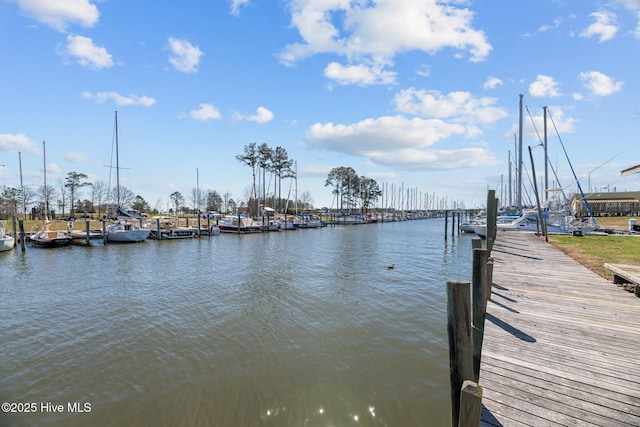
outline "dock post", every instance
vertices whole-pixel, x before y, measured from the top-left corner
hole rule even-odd
[[[475,382],[466,380],[463,384],[460,395],[460,417],[458,427],[474,426],[479,426],[480,424],[482,407],[482,388]]]
[[[24,220],[19,220],[20,239],[21,245],[21,249],[24,253],[26,244],[25,239],[24,224]]]
[[[108,241],[108,237],[106,229],[106,219],[105,219],[103,220],[102,221],[102,226],[103,240],[103,244],[105,244],[106,245]]]
[[[446,210],[444,211],[445,225],[444,236],[445,240],[447,240],[448,228],[448,211]]]
[[[496,227],[497,205],[497,200],[495,197],[495,190],[488,190],[487,201],[486,240],[487,249],[490,255],[496,236]]]
[[[88,244],[89,246],[91,242],[90,237],[90,222],[89,220],[85,220],[85,234],[87,246]]]
[[[157,240],[161,240],[162,238],[161,227],[160,222],[160,218],[156,218],[156,224]]]
[[[12,235],[14,238],[14,240],[18,241],[17,225],[16,218],[15,216],[12,216],[12,231],[13,229]]]
[[[492,298],[492,288],[493,278],[494,260],[491,256],[487,258],[486,267],[486,296],[487,300],[491,300]]]
[[[197,225],[197,236],[200,237],[201,237],[201,216],[198,212]]]
[[[472,311],[473,325],[472,329],[473,359],[473,381],[477,383],[479,379],[481,358],[483,339],[487,302],[487,290],[486,281],[488,280],[487,267],[487,249],[473,249],[472,280],[472,302],[473,306]]]
[[[455,237],[456,219],[456,212],[454,211],[452,211],[451,215],[452,223],[451,230],[451,234],[452,238]]]
[[[464,380],[470,380],[473,376],[473,360],[471,338],[470,291],[470,281],[448,280],[446,284],[447,306],[447,326],[449,349],[450,377],[450,388],[451,404],[452,426],[457,427],[459,423],[460,401],[460,394]]]

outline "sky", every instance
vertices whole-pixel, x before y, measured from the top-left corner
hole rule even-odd
[[[347,166],[384,187],[387,200],[398,200],[401,189],[451,206],[482,207],[489,188],[507,205],[510,172],[514,182],[518,163],[520,94],[522,98],[523,183],[530,189],[532,170],[528,147],[532,150],[538,186],[544,186],[543,107],[547,107],[548,188],[563,188],[569,197],[580,185],[584,191],[640,191],[640,174],[621,177],[621,170],[640,164],[640,77],[640,0],[550,0],[497,2],[486,0],[198,0],[188,1],[42,0],[0,0],[0,166],[0,186],[20,188],[20,164],[24,186],[35,190],[43,184],[45,140],[47,185],[59,185],[69,172],[86,173],[88,182],[113,182],[114,117],[117,112],[121,184],[161,210],[169,208],[169,195],[178,190],[188,200],[193,188],[229,193],[236,202],[246,201],[252,181],[251,169],[235,159],[250,142],[284,147],[297,166],[297,194],[307,192],[316,207],[336,207],[330,188],[324,185],[331,168]],[[285,181],[282,195],[293,185]],[[80,197],[91,198],[86,187]]]

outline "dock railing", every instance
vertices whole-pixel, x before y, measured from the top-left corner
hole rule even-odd
[[[472,239],[473,261],[471,282],[463,280],[448,280],[446,284],[447,306],[447,327],[449,347],[451,411],[452,427],[480,426],[482,405],[482,390],[479,379],[487,302],[491,297],[491,290],[493,274],[493,261],[490,255],[496,235],[497,202],[495,198],[495,190],[489,190],[487,198],[487,236],[484,241],[479,239]]]

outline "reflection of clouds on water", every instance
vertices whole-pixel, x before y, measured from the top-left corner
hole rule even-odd
[[[280,402],[265,410],[260,417],[263,426],[316,426],[320,427],[356,425],[365,426],[388,426],[386,422],[376,414],[375,397],[370,395],[368,403],[357,398],[356,394],[343,384],[331,383],[321,383],[305,390],[285,401]]]

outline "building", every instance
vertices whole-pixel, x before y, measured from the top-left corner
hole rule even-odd
[[[634,192],[612,192],[586,193],[585,198],[589,205],[594,216],[636,216],[640,215],[640,191]],[[580,217],[588,217],[588,212],[585,203],[580,194],[574,194],[570,202],[572,210]]]

